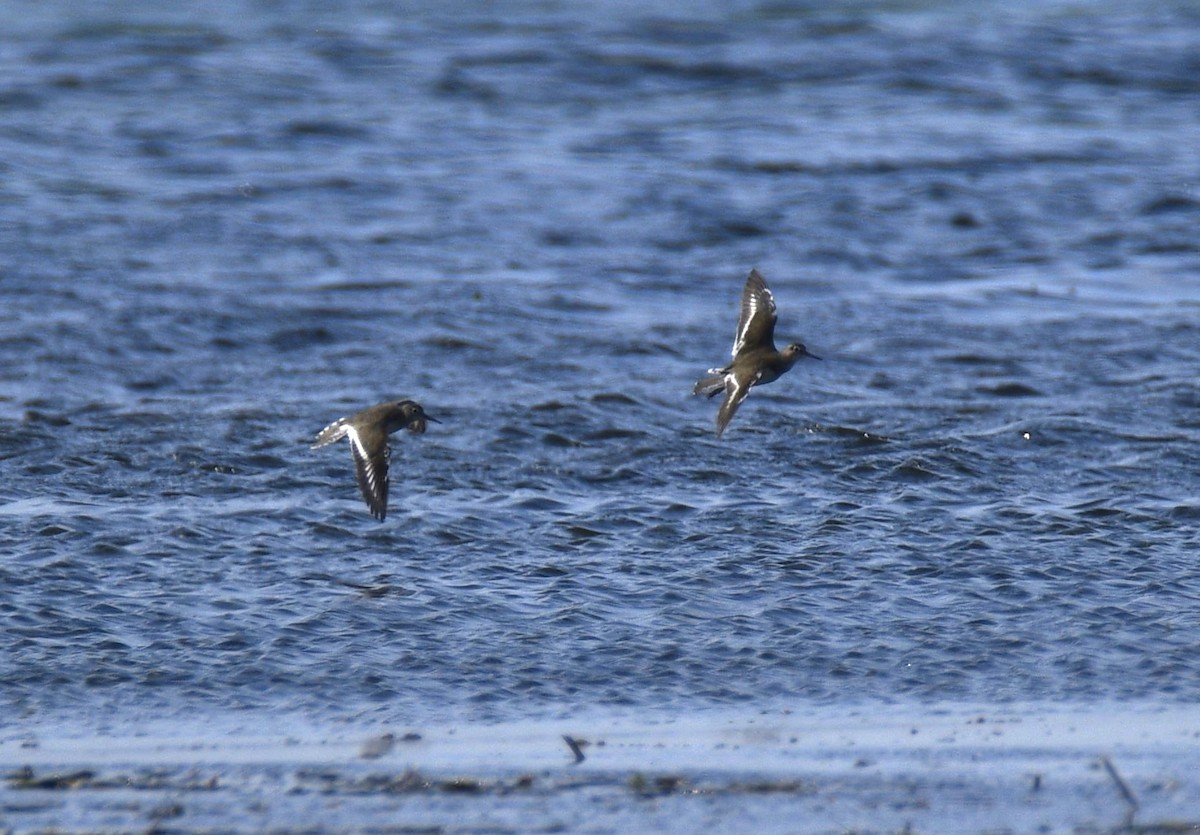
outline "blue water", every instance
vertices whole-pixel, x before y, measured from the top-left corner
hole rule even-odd
[[[1192,3],[1112,3],[637,3],[511,2],[462,11],[452,4],[337,3],[79,4],[5,2],[0,55],[0,725],[132,726],[148,717],[301,715],[310,721],[504,719],[609,707],[678,712],[709,707],[935,701],[1196,701],[1200,692],[1200,15]],[[688,396],[695,379],[728,356],[744,275],[756,265],[771,283],[781,312],[777,335],[823,356],[751,395],[720,442],[712,435],[716,403]],[[356,493],[347,446],[309,450],[312,436],[333,419],[399,395],[417,398],[441,422],[423,436],[395,436],[390,516],[375,522]]]

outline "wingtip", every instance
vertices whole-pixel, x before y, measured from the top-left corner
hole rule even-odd
[[[747,286],[760,285],[765,288],[767,285],[764,277],[756,268],[751,270],[747,278]]]
[[[363,497],[366,505],[370,514],[380,522],[385,520],[388,508],[387,498],[386,495],[368,495],[364,490]]]
[[[368,496],[364,490],[364,499],[371,515],[381,522],[385,520],[388,508],[388,502],[386,494],[380,495],[372,495]]]

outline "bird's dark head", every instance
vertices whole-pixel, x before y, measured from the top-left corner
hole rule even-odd
[[[806,357],[818,360],[822,358],[809,352],[803,343],[792,343],[787,346],[782,353],[793,362]]]
[[[414,433],[419,434],[426,432],[427,422],[441,423],[425,413],[421,405],[411,400],[397,401],[395,406],[400,424]]]

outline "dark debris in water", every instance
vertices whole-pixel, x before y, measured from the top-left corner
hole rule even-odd
[[[607,404],[617,404],[621,405],[634,406],[638,405],[638,400],[624,393],[618,392],[602,392],[596,394],[591,397],[592,402]]]
[[[348,775],[332,770],[302,770],[296,773],[292,793],[316,792],[323,794],[348,795],[375,794],[393,795],[443,793],[458,794],[500,795],[533,787],[535,781],[533,776],[524,774],[512,779],[498,779],[469,776],[433,777],[416,770],[410,769],[399,773],[380,773],[357,776]]]
[[[212,791],[220,788],[221,780],[216,774],[202,774],[190,769],[180,771],[158,770],[148,770],[125,774],[101,775],[94,771],[87,769],[39,774],[29,766],[25,766],[7,775],[9,787],[18,790],[48,790],[53,791],[127,789],[161,791],[165,790],[185,792]]]
[[[982,393],[1000,397],[1026,397],[1041,396],[1042,392],[1026,384],[1014,382],[1009,382],[990,387],[984,387],[980,389]]]
[[[24,412],[23,419],[25,423],[40,424],[57,427],[69,426],[71,423],[70,419],[63,415],[49,413],[34,409],[29,409]]]
[[[880,434],[849,426],[832,426],[823,428],[822,431],[835,436],[857,441],[865,445],[888,444],[891,439]]]
[[[898,479],[908,482],[939,478],[938,473],[926,462],[916,459],[912,459],[896,467],[893,472]]]
[[[575,764],[582,763],[586,757],[582,749],[589,744],[586,740],[579,739],[567,734],[561,736],[573,755]]]
[[[521,773],[514,777],[502,778],[461,775],[446,777],[433,776],[415,769],[407,769],[398,773],[376,773],[359,776],[348,775],[335,770],[301,770],[296,773],[292,793],[315,793],[335,795],[379,794],[384,795],[445,794],[495,797],[530,791],[546,794],[577,789],[605,787],[625,790],[644,798],[683,794],[719,796],[784,794],[807,795],[816,792],[815,784],[795,779],[774,779],[722,782],[697,779],[674,773],[655,774],[637,771],[627,775],[621,772],[572,776],[576,773],[559,775]],[[588,743],[564,736],[565,741],[577,743],[572,748],[576,764],[583,762],[582,747]]]

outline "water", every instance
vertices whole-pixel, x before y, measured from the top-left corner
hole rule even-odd
[[[711,708],[963,701],[1190,702],[1200,698],[1200,386],[1200,191],[1200,18],[1191,4],[999,3],[685,4],[649,12],[639,3],[512,2],[465,13],[435,3],[402,12],[388,3],[291,3],[207,4],[204,12],[139,4],[4,3],[0,83],[0,599],[2,723],[105,730],[157,719],[300,717],[315,723],[519,719],[609,708],[671,713]],[[712,437],[716,403],[688,397],[694,379],[728,355],[741,285],[753,265],[771,281],[780,309],[779,335],[824,357],[751,394],[721,442]],[[346,446],[309,451],[311,436],[333,419],[394,396],[413,396],[442,421],[422,437],[396,436],[389,520],[376,524],[358,498]]]

